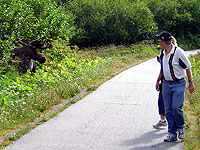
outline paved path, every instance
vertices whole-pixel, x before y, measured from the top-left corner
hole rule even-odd
[[[95,91],[78,102],[74,104],[47,122],[37,127],[21,138],[12,145],[5,148],[5,150],[162,150],[182,150],[181,142],[166,143],[162,141],[167,136],[167,128],[163,128],[158,130],[152,128],[152,124],[156,123],[159,119],[157,104],[158,93],[155,89],[155,85],[159,70],[159,65],[155,58],[131,68],[121,73],[102,85]]]

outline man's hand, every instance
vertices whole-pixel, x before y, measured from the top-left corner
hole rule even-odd
[[[159,91],[160,90],[159,87],[159,81],[157,81],[156,84],[156,90]]]
[[[191,82],[189,82],[189,92],[192,93],[195,89],[194,84]]]

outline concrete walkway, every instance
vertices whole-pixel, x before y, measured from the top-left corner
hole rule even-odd
[[[157,103],[158,93],[155,89],[155,85],[159,70],[159,65],[155,58],[131,68],[121,73],[102,85],[95,91],[78,102],[72,105],[61,113],[45,123],[37,127],[21,138],[12,145],[11,145],[3,149],[8,150],[162,150],[182,150],[181,141],[170,143],[162,142],[167,135],[167,127],[157,130],[152,127],[159,119]]]

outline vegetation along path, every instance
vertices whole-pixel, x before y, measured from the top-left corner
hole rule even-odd
[[[54,149],[57,150],[101,150],[131,150],[129,149],[138,150],[168,150],[166,149],[175,150],[182,150],[181,141],[169,143],[162,142],[167,134],[167,128],[163,128],[158,130],[153,129],[152,125],[158,121],[159,117],[157,109],[157,101],[158,93],[155,89],[155,84],[159,70],[159,65],[156,60],[156,57],[127,70],[119,74],[110,80],[103,84],[95,91],[71,106],[50,120],[32,130],[14,143],[14,144],[3,149],[8,150],[37,150],[35,149],[50,150]],[[188,55],[192,53],[188,51]]]

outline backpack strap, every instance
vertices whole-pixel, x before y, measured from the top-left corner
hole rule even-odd
[[[161,61],[163,58],[164,52],[163,54],[164,50],[163,48],[161,51],[160,58]]]
[[[162,49],[160,55],[160,62],[161,66],[162,76],[161,80],[164,79],[165,79],[163,69],[163,59],[164,53],[164,49]]]
[[[172,78],[174,81],[178,80],[175,75],[174,72],[173,66],[172,65],[172,61],[174,57],[175,51],[176,53],[176,48],[178,47],[175,47],[173,55],[172,53],[169,60],[169,61],[170,75],[171,73]]]
[[[179,79],[177,78],[176,78],[172,64],[172,61],[174,57],[175,52],[176,52],[177,47],[175,46],[173,55],[172,53],[169,60],[169,62],[170,73],[172,77],[172,79],[175,81]],[[161,69],[163,77],[161,77],[165,80],[166,80],[164,76],[163,69],[163,62],[164,50],[163,48],[160,55],[161,65]]]

